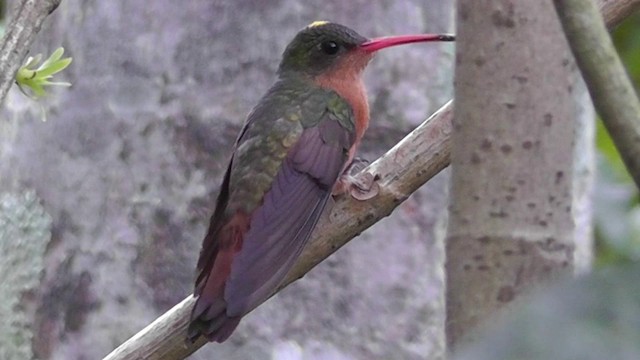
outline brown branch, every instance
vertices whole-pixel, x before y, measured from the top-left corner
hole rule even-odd
[[[603,18],[605,19],[607,28],[610,30],[617,26],[632,13],[640,9],[640,0],[598,0],[597,5]]]
[[[335,204],[329,217],[331,222],[330,226],[326,222],[319,224],[310,242],[296,265],[290,273],[283,287],[300,278],[312,268],[360,233],[380,219],[386,216],[409,195],[450,163],[450,135],[453,103],[449,102],[428,120],[421,125],[381,158],[364,170],[380,174],[381,194],[377,197],[365,202],[359,202],[349,199],[341,199]],[[201,339],[193,345],[185,345],[187,320],[194,300],[189,296],[124,343],[108,355],[102,360],[130,360],[137,359],[160,360],[171,360],[182,359],[194,352],[207,342]],[[640,0],[599,0],[607,25],[616,23],[636,9]]]
[[[46,17],[57,8],[62,0],[23,0],[16,12],[14,17],[8,27],[0,45],[0,105],[1,105],[15,79],[15,75],[19,68],[32,43],[40,29]]]
[[[640,103],[633,86],[618,55],[596,6],[591,0],[555,0],[554,3],[561,21],[571,48],[584,78],[594,104],[621,155],[624,162],[636,185],[640,189]]]

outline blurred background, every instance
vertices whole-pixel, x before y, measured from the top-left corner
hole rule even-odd
[[[10,243],[0,268],[17,286],[0,289],[10,319],[0,325],[0,347],[0,359],[55,359],[68,360],[99,359],[192,292],[195,263],[231,149],[245,116],[274,80],[282,51],[298,30],[318,19],[346,24],[367,37],[397,34],[452,31],[454,14],[451,1],[327,1],[312,3],[295,0],[265,1],[157,0],[149,2],[120,0],[64,1],[46,22],[29,55],[48,54],[61,45],[74,61],[59,79],[73,83],[72,87],[53,89],[49,97],[33,102],[14,87],[0,113],[0,186],[4,215],[27,225],[5,237],[20,240]],[[366,359],[438,357],[442,355],[443,226],[447,181],[445,173],[429,183],[391,215],[247,317],[226,344],[205,346],[191,359]],[[365,73],[373,121],[360,155],[374,160],[452,97],[453,44],[431,44],[424,46],[406,46],[380,53]],[[9,10],[19,1],[7,1]]]
[[[226,2],[205,0],[144,2],[84,0],[64,2],[47,21],[31,52],[50,54],[59,45],[75,60],[62,76],[74,86],[53,91],[49,97],[34,102],[14,88],[0,113],[0,188],[2,208],[30,224],[34,237],[43,239],[40,248],[26,250],[16,245],[17,260],[0,265],[7,279],[32,279],[15,288],[0,286],[0,303],[20,305],[0,329],[14,336],[0,341],[0,359],[95,359],[103,356],[191,292],[196,257],[233,141],[246,114],[273,81],[281,52],[297,30],[315,20],[324,19],[344,23],[367,37],[420,32],[450,32],[454,29],[452,1],[325,1],[320,5],[295,0]],[[202,348],[192,359],[220,358],[229,359],[417,359],[442,357],[443,291],[443,236],[446,211],[447,172],[425,186],[388,218],[360,236],[305,277],[247,317],[227,344]],[[398,48],[379,54],[365,74],[373,119],[362,152],[370,160],[378,156],[449,99],[452,93],[453,46],[442,44]],[[636,262],[640,256],[640,198],[600,121],[597,127],[598,170],[594,206],[597,267]],[[613,31],[614,41],[637,87],[640,83],[640,14],[634,15]],[[0,32],[4,31],[7,12],[17,1],[0,1]],[[34,270],[24,274],[14,265],[29,257]]]

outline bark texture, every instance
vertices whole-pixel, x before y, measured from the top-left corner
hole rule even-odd
[[[576,212],[584,195],[584,186],[575,180],[580,176],[579,163],[589,164],[590,154],[576,152],[577,135],[590,136],[578,125],[592,128],[592,110],[585,106],[585,93],[551,1],[523,2],[506,0],[496,1],[462,1],[458,1],[458,18],[456,58],[456,106],[452,137],[452,182],[447,247],[447,342],[455,348],[467,333],[531,289],[550,280],[573,272],[576,243],[588,248],[590,234],[576,231]]]
[[[347,24],[367,36],[432,31],[451,31],[452,5],[443,2],[331,1],[313,5],[292,0],[217,2],[198,0],[187,3],[165,0],[152,1],[63,1],[31,52],[49,52],[61,44],[74,59],[73,65],[63,73],[74,87],[56,90],[46,103],[47,121],[42,123],[39,107],[14,89],[9,95],[2,118],[6,131],[0,134],[0,182],[4,190],[34,189],[53,221],[53,236],[47,247],[44,276],[27,301],[37,309],[33,349],[40,359],[93,359],[102,357],[191,293],[196,258],[231,147],[244,117],[273,80],[281,51],[298,29],[317,19],[326,19]],[[421,358],[441,354],[442,292],[443,245],[432,238],[433,225],[443,210],[445,179],[440,178],[410,198],[393,214],[304,278],[250,315],[227,344],[206,347],[192,359],[219,358],[264,359],[298,352],[311,358]],[[409,46],[380,53],[366,73],[373,121],[362,151],[367,158],[376,158],[451,96],[452,45]]]

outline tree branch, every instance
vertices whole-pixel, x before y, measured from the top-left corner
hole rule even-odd
[[[388,214],[414,191],[440,171],[449,165],[450,157],[450,138],[453,103],[449,102],[383,156],[364,170],[380,175],[381,192],[376,198],[363,202],[345,198],[339,199],[333,208],[329,217],[330,225],[325,218],[315,230],[311,240],[301,257],[289,274],[282,288],[299,278],[354,237]],[[175,306],[106,356],[103,360],[131,360],[136,359],[159,360],[171,360],[182,359],[194,352],[206,343],[202,338],[194,344],[185,344],[187,322],[195,299],[190,296]],[[599,5],[608,24],[615,24],[638,8],[639,0],[600,0]]]
[[[598,0],[597,5],[606,23],[607,28],[610,30],[617,26],[632,13],[640,9],[640,0]]]
[[[571,48],[584,78],[595,106],[621,155],[624,162],[636,185],[640,189],[640,103],[635,93],[633,85],[628,77],[596,6],[591,0],[553,0]]]
[[[40,29],[45,18],[57,8],[62,0],[23,0],[16,12],[14,17],[8,27],[0,45],[0,105],[1,105],[15,79],[15,75],[20,66],[32,43]]]

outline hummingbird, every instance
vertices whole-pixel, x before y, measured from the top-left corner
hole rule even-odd
[[[272,295],[302,252],[330,197],[348,193],[353,188],[366,192],[372,184],[357,183],[348,171],[369,122],[369,107],[362,76],[363,71],[378,50],[401,44],[435,41],[454,41],[454,36],[443,34],[408,35],[367,39],[348,27],[327,21],[316,21],[299,31],[285,49],[278,70],[278,79],[249,114],[237,138],[232,156],[222,182],[215,207],[197,262],[194,296],[196,301],[191,314],[187,337],[193,343],[201,334],[210,341],[223,342],[230,336],[244,316]]]

